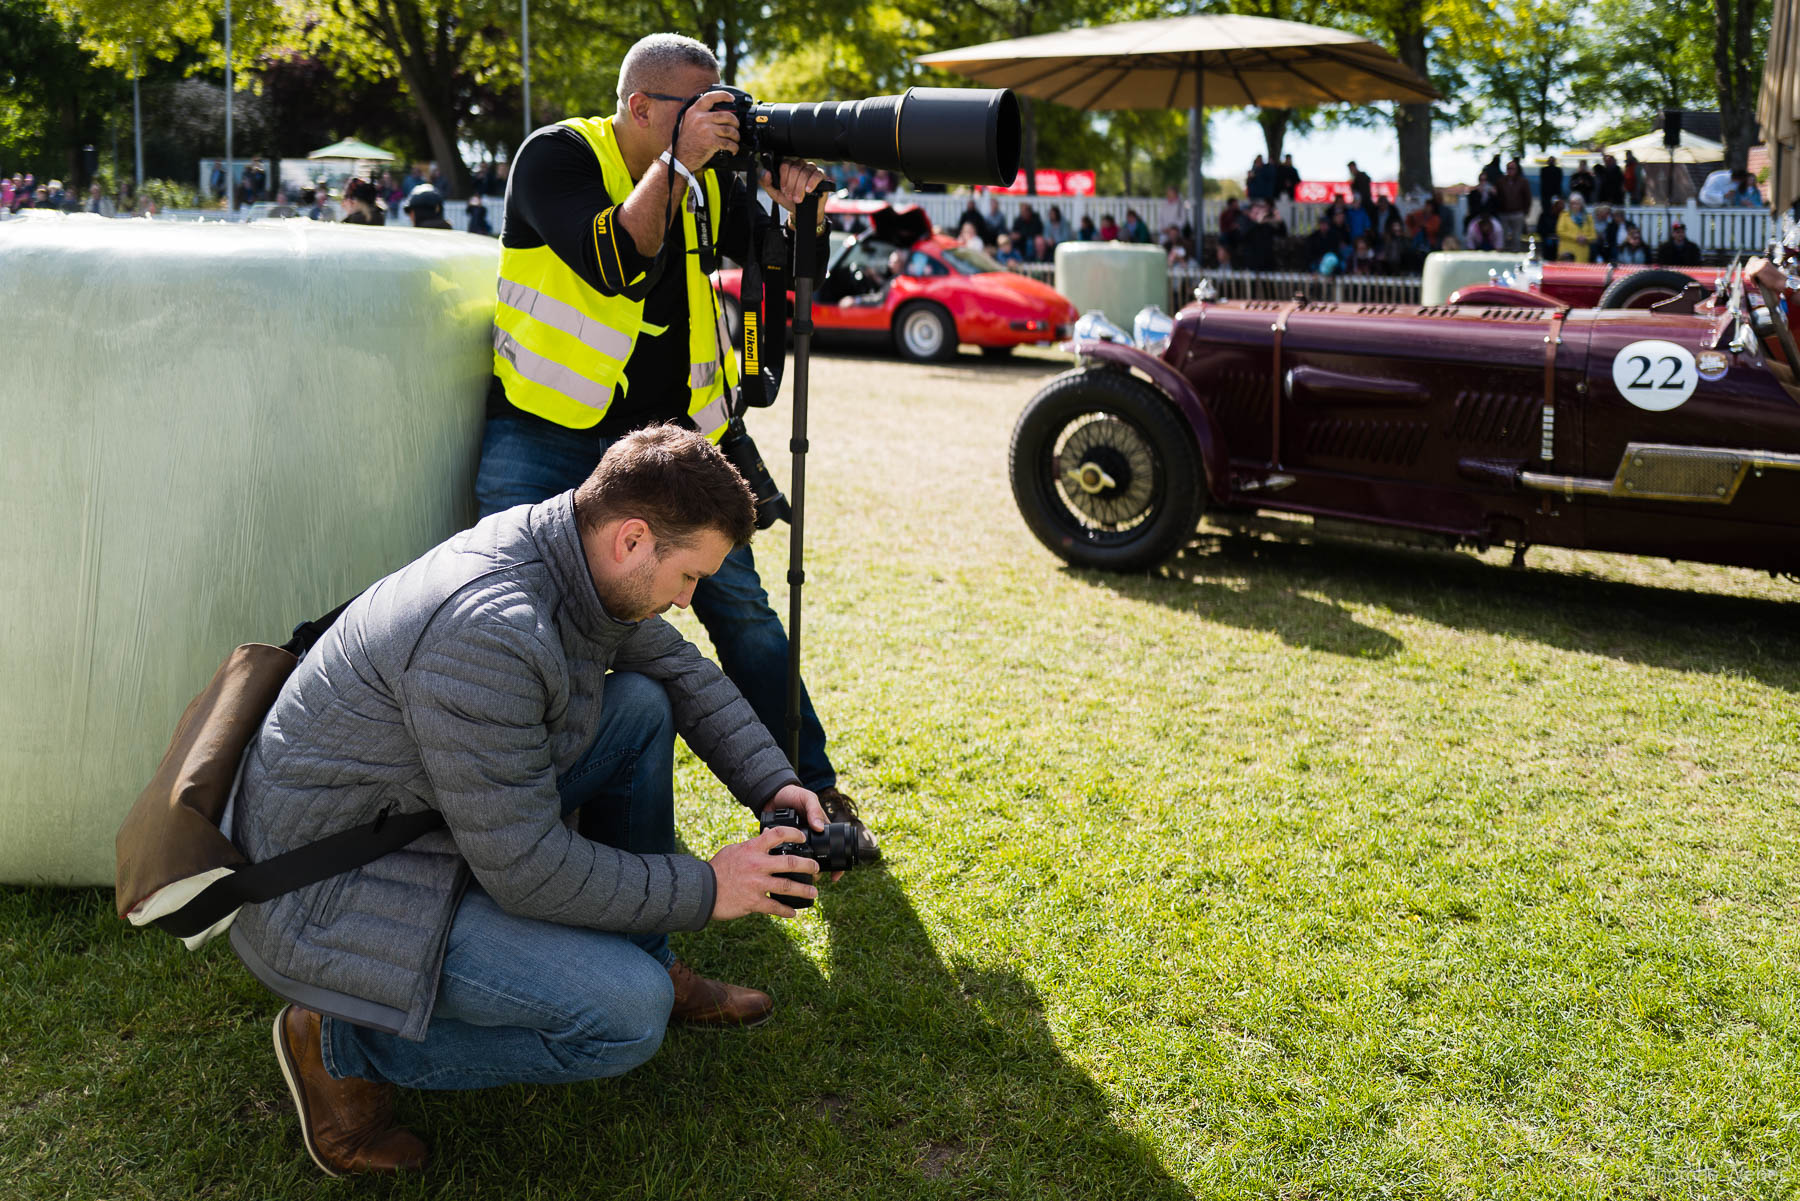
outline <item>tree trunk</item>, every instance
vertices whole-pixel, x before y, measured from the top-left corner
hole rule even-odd
[[[1732,170],[1746,170],[1748,153],[1756,135],[1755,102],[1759,80],[1754,69],[1754,50],[1751,37],[1755,14],[1755,0],[1714,0],[1715,37],[1714,62],[1726,167]]]
[[[1260,108],[1257,114],[1257,118],[1262,127],[1265,140],[1266,160],[1271,164],[1280,162],[1283,152],[1283,145],[1292,114],[1292,110],[1287,108]]]
[[[426,132],[429,144],[442,176],[447,199],[462,198],[468,196],[470,176],[458,149],[454,132],[457,128],[457,114],[448,102],[442,102],[442,108],[428,104],[419,93],[414,91],[415,104]]]
[[[737,79],[743,47],[736,35],[736,24],[729,14],[721,21],[721,39],[725,52],[720,81],[730,86],[737,86]]]
[[[1432,103],[1397,103],[1395,110],[1395,124],[1399,147],[1399,188],[1402,194],[1421,190],[1429,193],[1433,189],[1431,159]],[[1424,27],[1416,26],[1395,32],[1397,58],[1423,78],[1429,79],[1428,51]]]

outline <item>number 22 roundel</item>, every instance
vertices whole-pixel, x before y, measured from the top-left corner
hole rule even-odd
[[[1613,361],[1612,373],[1615,384],[1622,396],[1632,405],[1648,411],[1664,411],[1674,409],[1691,397],[1697,388],[1698,378],[1695,356],[1687,347],[1665,340],[1643,340],[1630,343],[1619,350]]]

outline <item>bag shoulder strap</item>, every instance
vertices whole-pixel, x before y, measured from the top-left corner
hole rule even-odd
[[[280,647],[294,655],[297,659],[303,656],[334,623],[356,598],[352,597],[321,617],[298,625],[293,629],[290,639]]]
[[[375,819],[260,862],[244,865],[215,881],[179,909],[153,921],[157,927],[182,939],[202,932],[245,904],[259,903],[365,865],[445,825],[442,814],[432,809],[393,817],[384,809]],[[308,651],[348,607],[355,597],[318,618],[298,625],[281,648],[299,658]]]
[[[432,809],[391,817],[385,810],[373,820],[254,864],[243,866],[216,880],[179,910],[154,920],[153,925],[183,939],[202,932],[245,904],[259,903],[367,864],[446,824],[442,814]]]

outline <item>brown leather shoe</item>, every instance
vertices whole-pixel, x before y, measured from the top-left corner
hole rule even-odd
[[[859,816],[854,802],[834,786],[828,786],[816,792],[829,822],[845,822],[856,826],[858,859],[862,864],[869,865],[881,862],[881,851],[878,841]]]
[[[774,1007],[773,999],[763,992],[701,977],[683,962],[677,959],[667,969],[676,991],[670,1017],[671,1022],[705,1025],[758,1025],[770,1016]]]
[[[303,1143],[314,1162],[331,1177],[351,1173],[396,1173],[423,1168],[429,1152],[423,1141],[406,1129],[393,1125],[394,1086],[355,1078],[333,1079],[322,1063],[320,1015],[290,1004],[275,1019],[273,1033],[276,1054],[299,1114]]]

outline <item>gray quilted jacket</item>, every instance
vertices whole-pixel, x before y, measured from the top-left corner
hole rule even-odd
[[[232,945],[251,971],[277,994],[318,1011],[413,1039],[423,1038],[431,1014],[446,936],[470,872],[507,912],[572,925],[634,934],[699,928],[710,919],[715,884],[708,864],[686,855],[634,855],[583,839],[561,820],[556,781],[592,744],[608,669],[637,671],[665,684],[679,732],[740,801],[755,808],[797,777],[752,710],[718,669],[661,618],[622,624],[603,610],[579,543],[570,492],[543,503],[495,514],[379,582],[353,603],[296,668],[245,755],[234,806],[232,837],[254,862],[393,811],[440,810],[447,827],[371,864],[241,911],[231,930]]]

